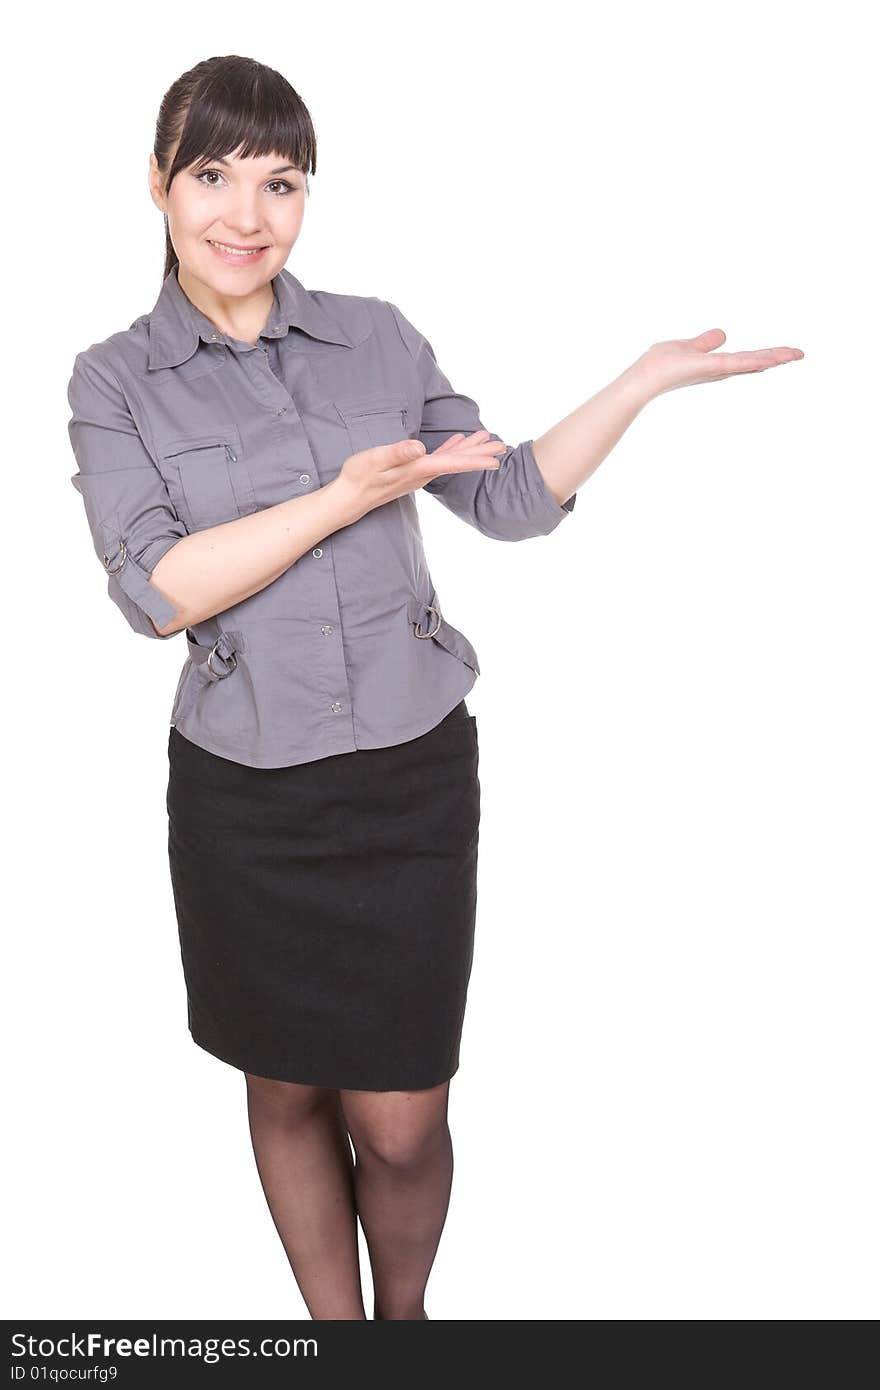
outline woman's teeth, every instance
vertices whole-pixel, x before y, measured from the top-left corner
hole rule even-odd
[[[257,247],[246,250],[242,250],[228,246],[224,244],[213,241],[209,239],[209,243],[226,253],[234,255],[245,256],[255,255],[260,251],[267,248],[261,247]]]

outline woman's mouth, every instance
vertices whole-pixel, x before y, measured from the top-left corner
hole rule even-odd
[[[222,260],[228,263],[239,264],[247,264],[259,259],[269,247],[265,246],[245,249],[240,249],[208,239],[208,244]]]

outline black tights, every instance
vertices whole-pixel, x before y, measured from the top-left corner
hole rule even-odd
[[[245,1073],[249,1126],[258,1171],[269,1209],[311,1318],[365,1320],[358,1251],[357,1218],[364,1229],[372,1274],[374,1319],[425,1319],[424,1293],[448,1210],[453,1170],[453,1151],[447,1116],[449,1081],[428,1090],[401,1092],[337,1090],[271,1080]]]

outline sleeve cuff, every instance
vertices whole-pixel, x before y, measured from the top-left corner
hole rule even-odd
[[[534,497],[537,519],[546,522],[540,534],[548,534],[566,517],[573,511],[578,494],[574,493],[560,505],[550,490],[538,465],[533,448],[533,440],[525,440],[521,446],[521,454],[525,470],[525,480],[530,493]]]
[[[132,556],[123,540],[115,533],[108,533],[105,529],[105,547],[102,560],[109,578],[117,584],[122,592],[158,627],[166,626],[176,615],[178,609],[151,584],[150,574],[163,554],[177,543],[178,537],[165,538],[147,549],[149,570]],[[154,635],[158,637],[164,636],[154,630]]]

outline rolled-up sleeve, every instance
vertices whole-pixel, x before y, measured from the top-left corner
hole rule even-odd
[[[67,428],[79,471],[70,480],[82,497],[96,553],[108,577],[108,593],[134,631],[151,638],[174,637],[156,630],[171,623],[177,609],[151,582],[151,573],[163,555],[188,533],[172,502],[163,479],[140,436],[115,373],[93,347],[77,355],[67,390],[72,414]]]
[[[560,505],[547,486],[536,460],[532,440],[526,440],[500,455],[500,468],[441,475],[424,485],[424,490],[434,495],[455,514],[492,539],[515,541],[550,533],[575,508],[576,493]],[[416,366],[423,394],[422,425],[418,436],[430,453],[454,433],[469,434],[486,428],[481,422],[476,401],[455,391],[438,365],[430,342],[407,320],[396,305],[386,300],[398,330]],[[489,431],[491,439],[500,440],[500,436]]]

